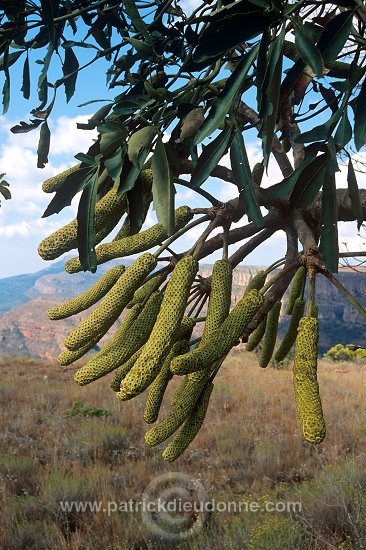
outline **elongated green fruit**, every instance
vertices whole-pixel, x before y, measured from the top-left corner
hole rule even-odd
[[[111,340],[82,367],[74,374],[74,380],[80,385],[85,385],[107,374],[115,368],[113,353],[113,344],[116,345],[125,336],[130,334],[142,308],[140,304],[138,304],[130,310]]]
[[[263,346],[259,358],[259,363],[260,367],[265,368],[267,367],[272,357],[276,341],[278,327],[279,317],[281,309],[281,301],[276,301],[271,310],[270,310],[267,315],[265,331],[263,342]]]
[[[287,355],[290,351],[295,342],[297,335],[297,331],[299,324],[300,320],[303,316],[305,307],[305,301],[301,298],[296,298],[292,311],[290,323],[286,333],[281,343],[274,356],[275,361],[282,361]]]
[[[213,267],[211,282],[211,288],[206,320],[201,340],[197,347],[198,349],[207,342],[228,316],[230,311],[231,302],[232,280],[232,268],[230,263],[224,259],[216,261]],[[205,369],[200,371],[188,374],[189,380],[199,380],[206,376]],[[210,364],[207,369],[212,369]]]
[[[251,352],[252,351],[258,346],[262,339],[264,335],[266,326],[266,322],[267,316],[266,316],[257,327],[250,336],[247,343],[246,347],[247,351]]]
[[[51,193],[56,192],[65,180],[68,175],[76,171],[81,167],[81,163],[69,168],[58,174],[44,181],[42,185],[42,190],[46,193]]]
[[[159,287],[159,282],[161,283],[165,277],[165,274],[158,274],[153,277],[143,284],[140,288],[136,290],[132,299],[127,305],[126,307],[129,309],[137,303],[142,303],[154,287]]]
[[[231,303],[232,279],[232,268],[229,262],[224,259],[216,261],[213,266],[211,284],[211,288],[206,320],[201,340],[200,345],[204,344],[222,324],[229,314]]]
[[[125,238],[131,235],[132,233],[130,225],[128,218],[126,218],[123,223],[121,227],[115,236],[112,240],[113,241],[117,241]]]
[[[162,301],[162,295],[160,291],[156,291],[149,299],[141,312],[141,304],[137,304],[132,308],[124,321],[108,344],[75,374],[75,380],[81,385],[87,384],[107,374],[126,362],[139,349],[143,346],[148,338],[156,320]]]
[[[112,390],[116,393],[120,391],[120,387],[122,381],[133,366],[138,358],[141,354],[143,350],[144,346],[143,346],[135,352],[121,367],[115,374],[112,380],[111,385]]]
[[[300,425],[302,429],[304,437],[308,442],[319,444],[323,441],[326,434],[326,429],[323,414],[317,378],[318,329],[318,320],[312,317],[305,317],[300,320],[296,342],[295,357],[293,373],[294,381],[295,401]]]
[[[296,272],[292,280],[290,292],[288,300],[286,307],[286,314],[290,315],[293,309],[295,301],[297,298],[302,296],[302,292],[304,287],[306,275],[306,270],[304,266],[301,266]]]
[[[196,405],[182,427],[180,431],[165,449],[162,456],[166,462],[173,462],[184,452],[197,435],[204,421],[207,411],[211,394],[214,386],[213,383],[209,383],[203,391]]]
[[[267,274],[265,270],[260,270],[251,278],[247,286],[245,292],[247,293],[251,291],[249,290],[255,289],[259,290],[264,286],[267,276]]]
[[[152,331],[143,353],[139,358],[134,366],[122,382],[119,398],[124,399],[129,399],[145,390],[156,377],[161,367],[164,360],[177,336],[185,311],[190,289],[198,270],[198,261],[192,256],[187,256],[178,261],[174,269],[165,291],[162,305],[154,327]]]
[[[84,319],[65,339],[65,346],[71,350],[75,350],[84,345],[97,334],[101,333],[105,334],[117,319],[127,304],[131,299],[137,287],[139,287],[150,271],[156,267],[157,262],[153,255],[146,253],[141,256],[130,266],[126,270],[120,277],[97,308]]]
[[[188,375],[184,377],[184,378],[180,385],[176,390],[171,399],[171,405],[174,406],[178,403],[181,397],[184,396],[185,390],[187,385],[189,381]]]
[[[115,392],[119,392],[122,381],[133,366],[138,358],[141,354],[143,350],[144,346],[142,346],[138,351],[125,362],[115,375],[111,383],[111,387]],[[195,323],[190,318],[185,316],[182,321],[181,326],[177,334],[177,340],[189,340]]]
[[[209,340],[203,345],[189,353],[173,359],[171,366],[173,373],[181,375],[186,374],[200,370],[210,365],[215,361],[225,356],[237,342],[244,329],[254,316],[263,302],[263,298],[256,289],[252,289],[242,297],[221,325],[219,329],[215,331]]]
[[[97,343],[103,336],[98,334],[84,346],[75,351],[71,351],[67,349],[61,352],[58,357],[58,360],[61,365],[66,366],[71,364],[82,357],[96,345]]]
[[[149,430],[145,435],[145,440],[149,446],[155,446],[161,443],[170,437],[183,423],[187,419],[194,408],[201,393],[206,384],[207,380],[203,380],[199,382],[191,381],[187,382],[184,393],[168,415],[160,422]]]
[[[82,294],[57,307],[48,310],[48,315],[49,319],[54,320],[63,319],[69,317],[87,309],[100,300],[114,285],[125,270],[124,266],[120,265],[113,268],[103,275],[98,281]]]
[[[152,423],[156,421],[164,395],[166,389],[169,382],[173,375],[170,370],[170,364],[173,357],[189,351],[189,345],[187,341],[182,340],[175,343],[168,354],[159,373],[151,385],[145,407],[144,418],[145,422]]]
[[[125,204],[121,201],[120,205],[114,209],[107,223],[96,233],[95,240],[95,245],[100,243],[110,234],[119,222],[125,212],[126,208]]]
[[[148,229],[120,240],[100,245],[96,250],[97,265],[102,264],[112,259],[129,256],[133,254],[139,253],[161,244],[168,236],[163,225],[157,224]],[[177,231],[186,225],[193,217],[191,210],[188,206],[182,206],[176,210],[175,217],[175,222]],[[79,272],[82,268],[78,258],[74,258],[66,262],[65,268],[68,273],[74,273]]]
[[[43,240],[38,247],[38,254],[45,260],[52,260],[73,249],[78,247],[77,228],[77,221],[75,218],[73,221],[59,229]],[[109,221],[112,213],[116,209],[125,211],[127,207],[127,199],[125,194],[118,194],[115,186],[96,204],[95,215],[95,228],[98,233]]]
[[[176,341],[177,340],[189,340],[192,334],[195,324],[194,320],[187,316],[184,316],[182,320],[181,325],[177,333]]]

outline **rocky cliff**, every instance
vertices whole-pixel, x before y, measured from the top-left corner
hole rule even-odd
[[[96,280],[96,276],[83,273],[71,276],[63,271],[63,261],[55,264],[48,270],[41,271],[37,274],[19,276],[0,280],[0,318],[0,355],[29,356],[37,358],[54,359],[60,352],[65,335],[85,316],[85,312],[71,318],[60,321],[49,321],[46,313],[49,308],[79,294],[86,289]],[[366,346],[366,322],[346,299],[325,277],[319,276],[317,280],[316,296],[320,311],[319,317],[320,325],[320,352],[322,353],[337,343],[355,343]],[[342,270],[337,277],[366,308],[366,273],[356,273],[352,271]],[[241,266],[234,271],[233,284],[233,305],[240,299],[250,278],[258,271],[259,267]],[[205,277],[211,275],[211,266],[203,266],[200,272]],[[283,314],[280,331],[282,335],[288,322],[287,316]],[[98,268],[98,276],[103,274],[111,265]],[[285,306],[286,296],[283,302]]]

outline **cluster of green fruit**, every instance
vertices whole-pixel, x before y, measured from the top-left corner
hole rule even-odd
[[[132,235],[121,229],[110,243],[102,244],[96,250],[98,264],[114,259],[141,253],[129,267],[118,265],[112,268],[85,292],[64,304],[49,310],[49,318],[55,320],[70,317],[100,302],[65,338],[65,349],[58,358],[62,365],[70,364],[83,356],[98,343],[127,308],[127,313],[113,337],[75,373],[75,381],[83,386],[115,371],[111,386],[120,400],[129,400],[148,389],[144,418],[147,423],[156,423],[168,382],[176,375],[184,377],[173,397],[169,414],[150,429],[144,438],[151,447],[159,444],[176,434],[163,453],[165,461],[173,461],[184,451],[197,434],[203,422],[213,388],[213,380],[228,352],[238,344],[245,330],[261,308],[265,299],[267,271],[261,271],[251,280],[243,296],[231,311],[232,267],[227,258],[215,261],[210,281],[209,299],[206,318],[192,316],[194,309],[187,314],[187,307],[199,287],[197,276],[199,268],[195,250],[170,262],[169,266],[156,270],[159,252],[152,255],[148,250],[165,242],[168,236],[161,223]],[[294,277],[287,311],[292,314],[289,330],[275,354],[277,360],[284,358],[296,340],[294,379],[296,404],[304,435],[308,441],[319,443],[325,435],[325,431],[316,376],[317,350],[317,321],[314,316],[304,317],[303,293],[306,270],[301,266]],[[127,200],[124,194],[118,194],[113,186],[96,204],[95,223],[98,243],[115,227],[127,208]],[[260,365],[266,368],[274,352],[281,302],[277,301],[249,338],[248,350],[256,349],[263,337]],[[53,259],[77,247],[77,221],[75,220],[43,240],[38,250],[43,259]],[[175,228],[177,232],[186,226],[194,216],[189,207],[183,206],[175,211]],[[65,177],[65,173],[44,183],[45,192],[55,191]],[[191,337],[195,323],[205,321],[202,337],[192,345]],[[148,193],[152,186],[152,171],[148,168],[140,173]],[[73,273],[81,270],[79,258],[66,262],[66,271]]]

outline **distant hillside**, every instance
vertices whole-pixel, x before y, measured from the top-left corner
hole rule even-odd
[[[64,261],[60,261],[37,273],[0,279],[0,355],[26,356],[51,359],[56,357],[62,348],[65,335],[84,317],[85,313],[60,321],[49,321],[46,310],[75,296],[88,288],[100,276],[118,262],[113,262],[98,267],[98,275],[83,273],[69,275],[64,270]],[[319,348],[322,353],[337,343],[355,343],[366,346],[366,322],[336,288],[324,277],[317,277],[317,302],[319,306],[320,336]],[[341,281],[366,308],[366,278],[364,273],[343,270],[338,276]],[[234,271],[233,286],[233,305],[239,300],[251,276],[257,272],[258,267],[240,266]],[[283,313],[280,331],[280,335],[284,333],[289,319]],[[209,276],[212,268],[208,265],[202,267],[200,273],[204,276]],[[283,301],[285,307],[286,296]]]

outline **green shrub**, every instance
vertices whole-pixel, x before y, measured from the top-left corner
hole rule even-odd
[[[358,359],[366,359],[366,349],[360,348],[354,351],[346,347],[341,344],[337,344],[328,350],[324,355],[324,357],[333,361],[354,361]]]
[[[90,406],[86,405],[83,400],[78,400],[74,402],[72,407],[66,411],[64,416],[65,418],[77,416],[94,417],[102,417],[110,416],[113,414],[107,410],[102,408],[98,408],[92,405]]]

